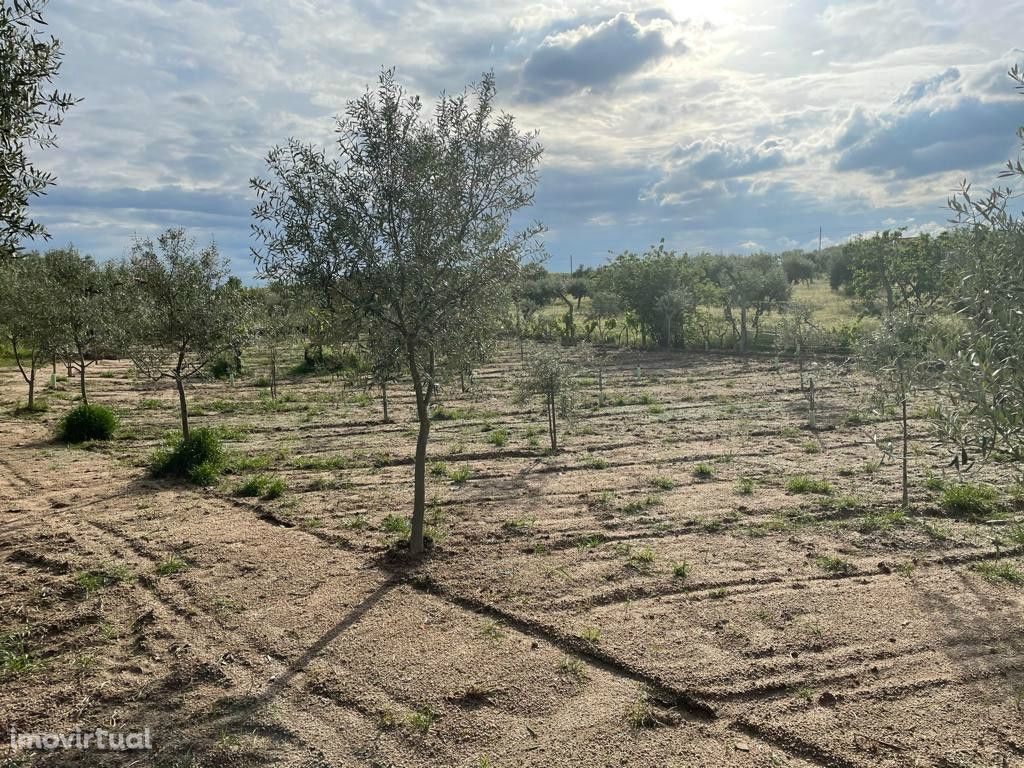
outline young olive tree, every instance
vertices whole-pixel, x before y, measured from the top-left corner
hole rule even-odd
[[[795,356],[798,364],[800,391],[808,405],[808,416],[809,426],[813,429],[817,429],[817,386],[813,372],[809,368],[809,363],[813,358],[815,348],[824,342],[824,333],[813,323],[813,306],[802,302],[790,302],[776,327],[775,346],[777,351]]]
[[[21,239],[47,235],[45,229],[28,215],[29,198],[44,194],[46,188],[55,183],[54,175],[36,168],[32,161],[33,147],[46,148],[56,144],[54,129],[61,124],[64,114],[76,101],[68,93],[45,91],[60,69],[62,54],[60,43],[55,37],[44,37],[39,27],[46,25],[41,14],[46,0],[5,0],[0,6],[0,141],[0,263],[16,254]]]
[[[807,371],[809,360],[813,356],[815,348],[825,343],[825,336],[821,329],[813,323],[814,307],[806,302],[790,302],[786,307],[776,326],[775,349],[782,353],[795,356],[798,364],[800,389],[803,393],[807,387]]]
[[[909,403],[913,395],[925,387],[929,380],[928,352],[932,334],[929,322],[922,314],[907,310],[897,310],[881,320],[879,328],[862,339],[857,351],[857,360],[861,368],[874,378],[875,384],[875,398],[882,410],[890,406],[897,407],[900,421],[900,446],[898,458],[901,465],[902,507],[906,510],[909,506],[908,463],[909,459]],[[890,444],[880,441],[876,436],[875,443],[886,456],[896,458]]]
[[[36,410],[35,391],[38,368],[52,353],[55,345],[56,325],[51,297],[52,291],[43,259],[38,254],[32,253],[6,265],[0,270],[0,328],[11,347],[18,370],[28,388],[27,411]]]
[[[380,392],[383,422],[390,423],[388,384],[397,382],[403,370],[403,341],[391,331],[390,327],[371,327],[363,337],[363,348],[367,363],[367,378],[370,384],[377,387]]]
[[[113,345],[113,326],[116,321],[118,280],[113,267],[99,268],[91,257],[82,255],[72,247],[48,251],[43,258],[50,290],[49,299],[52,305],[54,328],[54,353],[67,362],[69,374],[77,373],[82,404],[88,404],[86,381],[86,369],[95,363],[101,353],[110,350]]]
[[[294,293],[283,286],[276,285],[268,288],[259,295],[261,300],[253,304],[254,318],[254,333],[267,351],[269,365],[268,380],[272,399],[276,401],[278,394],[280,357],[283,346],[296,336],[299,323]]]
[[[522,378],[518,385],[517,399],[522,402],[533,396],[540,396],[544,398],[550,446],[552,452],[558,449],[557,426],[557,417],[570,418],[575,408],[576,382],[576,370],[572,363],[566,360],[564,350],[554,347],[543,347],[529,356],[522,373]]]
[[[420,99],[408,96],[391,70],[381,72],[378,88],[349,103],[337,124],[337,155],[293,140],[270,151],[267,160],[271,178],[251,180],[257,195],[254,232],[260,244],[253,252],[265,275],[321,287],[331,300],[345,305],[356,317],[389,328],[389,334],[370,343],[397,337],[415,397],[418,426],[414,472],[414,498],[409,549],[413,555],[423,551],[427,448],[438,372],[448,359],[480,346],[496,333],[521,263],[540,228],[510,233],[511,215],[532,204],[541,149],[533,133],[520,133],[511,116],[494,111],[495,83],[490,73],[458,95],[442,95],[430,118],[423,116]]]
[[[127,321],[127,345],[130,356],[140,373],[154,381],[170,378],[178,393],[183,438],[187,441],[190,435],[185,385],[187,381],[201,373],[211,360],[240,346],[248,331],[250,313],[243,290],[228,278],[227,263],[212,244],[200,251],[184,230],[172,228],[160,235],[155,244],[150,238],[138,239],[131,246],[126,277],[128,297],[132,311]]]

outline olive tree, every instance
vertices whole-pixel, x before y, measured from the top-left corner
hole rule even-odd
[[[556,347],[542,347],[528,357],[517,386],[517,399],[522,403],[532,396],[542,396],[544,400],[550,447],[553,452],[558,449],[557,424],[558,417],[570,418],[575,408],[575,399],[577,379],[575,366],[567,360],[564,351]]]
[[[761,318],[784,305],[790,299],[791,287],[778,260],[770,254],[760,253],[747,256],[728,256],[715,263],[716,281],[721,288],[726,318],[733,328],[735,337],[739,342],[741,351],[747,351],[749,344],[749,328],[753,327],[755,340],[759,336]]]
[[[110,350],[113,344],[113,329],[118,309],[118,280],[112,267],[100,268],[91,257],[82,255],[72,247],[48,251],[44,257],[44,266],[49,286],[48,301],[52,308],[52,319],[54,326],[53,352],[67,363],[69,374],[78,373],[81,401],[87,405],[86,370],[94,364],[102,352]]]
[[[902,229],[877,233],[869,238],[858,237],[843,246],[851,273],[849,284],[851,293],[862,301],[866,309],[875,314],[890,314],[900,308],[928,309],[943,291],[943,272],[940,251],[942,241],[926,234],[910,237]]]
[[[898,456],[889,443],[875,438],[875,443],[885,455],[899,460],[901,467],[902,507],[907,510],[909,504],[908,468],[909,454],[909,404],[912,396],[926,386],[930,377],[928,355],[932,334],[931,325],[923,314],[909,310],[897,310],[882,319],[878,328],[861,339],[856,355],[860,367],[875,380],[875,400],[882,410],[895,405],[900,423],[900,445]]]
[[[677,289],[667,291],[659,296],[655,302],[655,311],[664,324],[664,333],[662,343],[666,348],[672,346],[673,336],[673,321],[680,319],[687,313],[692,312],[695,307],[695,303],[688,292],[684,290]]]
[[[817,430],[817,388],[813,372],[809,368],[809,361],[817,347],[825,342],[823,331],[813,323],[813,306],[803,302],[790,302],[776,326],[775,347],[778,352],[794,355],[798,364],[800,392],[808,404],[809,427]]]
[[[940,425],[944,439],[956,452],[956,462],[968,461],[972,453],[986,458],[993,455],[1018,460],[1024,459],[1024,323],[1024,218],[1020,215],[1018,182],[1024,177],[1024,167],[1019,156],[1000,175],[1008,182],[978,195],[967,183],[949,202],[958,229],[952,239],[949,271],[960,277],[951,305],[959,324],[958,332],[948,335],[943,357],[944,373],[942,385],[948,400]],[[1024,71],[1015,65],[1008,73],[1018,91],[1024,94]],[[1020,150],[1024,152],[1024,127],[1019,128]]]
[[[380,393],[382,409],[382,416],[384,423],[390,423],[388,384],[398,381],[403,369],[403,341],[387,327],[370,327],[363,336],[364,342],[363,346],[367,364],[367,378],[370,384],[377,387]]]
[[[243,291],[237,283],[229,280],[227,264],[214,244],[197,251],[195,241],[181,228],[172,228],[160,235],[155,243],[149,238],[136,239],[130,249],[126,278],[130,315],[125,318],[127,331],[126,345],[130,356],[140,373],[154,381],[170,379],[178,392],[182,433],[185,440],[189,438],[189,418],[185,387],[187,381],[200,374],[211,360],[240,346],[249,326],[249,308]]]
[[[42,15],[46,0],[5,0],[0,6],[0,141],[0,263],[17,252],[21,239],[47,235],[45,229],[28,215],[29,198],[43,194],[55,181],[52,174],[38,169],[33,162],[34,149],[55,146],[55,128],[61,124],[65,111],[77,101],[67,93],[47,92],[48,85],[58,73],[62,57],[60,42],[56,38],[44,36],[38,28],[45,25]]]
[[[52,354],[56,332],[53,311],[54,306],[50,298],[51,288],[42,257],[33,253],[0,269],[0,328],[11,348],[19,372],[28,388],[27,411],[36,410],[35,393],[37,372],[40,364]]]
[[[253,304],[253,331],[266,350],[268,358],[268,379],[271,397],[275,401],[278,395],[279,373],[279,365],[282,348],[287,342],[296,336],[300,321],[297,315],[295,295],[284,286],[275,285],[260,294],[260,301]]]
[[[267,160],[270,179],[252,179],[258,202],[254,210],[257,260],[265,275],[320,286],[333,300],[347,306],[356,316],[386,327],[401,343],[403,362],[414,392],[418,425],[414,471],[414,497],[409,548],[414,555],[423,551],[427,448],[438,372],[448,359],[478,347],[495,334],[522,260],[540,227],[510,232],[511,215],[532,204],[541,149],[533,133],[520,133],[510,115],[494,111],[495,83],[492,73],[457,95],[442,95],[430,117],[424,116],[420,98],[408,96],[390,69],[381,73],[378,87],[349,102],[336,124],[338,138],[334,153],[293,140],[270,151]]]

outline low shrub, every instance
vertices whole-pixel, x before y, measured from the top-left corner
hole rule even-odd
[[[200,428],[191,431],[188,439],[179,438],[154,454],[151,466],[152,474],[156,477],[180,477],[198,485],[208,486],[214,483],[224,468],[225,459],[219,436],[214,429]]]
[[[78,406],[67,413],[61,420],[58,426],[58,438],[62,441],[68,443],[78,443],[91,440],[110,440],[117,428],[118,420],[112,410],[102,405],[90,405],[84,404]]]

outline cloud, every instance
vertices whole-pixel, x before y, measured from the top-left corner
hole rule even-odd
[[[959,69],[955,67],[950,67],[943,72],[915,82],[895,100],[897,105],[907,105],[920,100],[925,97],[939,92],[945,85],[955,83],[960,79],[961,74]]]
[[[388,65],[428,106],[442,89],[455,92],[487,70],[496,72],[499,103],[524,130],[539,130],[545,152],[535,206],[524,215],[548,224],[547,246],[555,267],[603,261],[608,251],[643,247],[663,236],[673,248],[730,251],[752,242],[771,249],[816,243],[819,224],[826,243],[884,226],[885,220],[928,225],[946,220],[945,197],[962,175],[986,185],[1015,147],[1014,130],[1024,119],[1024,104],[1004,75],[1011,62],[1023,62],[1015,4],[994,5],[983,13],[959,0],[790,0],[693,5],[693,19],[680,21],[667,0],[590,0],[452,0],[443,4],[406,0],[283,0],[254,8],[238,0],[71,0],[46,6],[49,30],[63,41],[66,54],[57,86],[83,98],[58,131],[60,148],[39,153],[39,166],[58,174],[58,186],[34,204],[59,245],[70,241],[100,258],[120,255],[134,233],[153,235],[169,225],[186,226],[200,241],[213,237],[243,276],[254,271],[249,256],[249,176],[264,173],[265,152],[290,136],[330,146],[334,117]]]
[[[753,177],[781,168],[789,162],[782,140],[772,137],[752,146],[746,146],[733,142],[716,139],[704,139],[673,147],[659,164],[661,177],[644,192],[644,197],[655,200],[660,204],[684,204],[688,201],[723,202],[736,197],[742,192],[758,187]]]
[[[730,142],[711,139],[695,141],[685,146],[676,146],[668,154],[669,161],[685,166],[688,173],[705,180],[731,178],[750,175],[777,168],[787,162],[780,139],[772,138],[765,140],[753,147],[744,147]]]
[[[859,106],[851,110],[839,129],[833,145],[837,153],[833,167],[839,171],[864,171],[889,178],[913,178],[944,172],[973,170],[997,164],[1008,157],[1015,143],[1014,132],[1024,119],[1021,101],[1007,87],[1000,96],[984,92],[965,79],[958,67],[950,67],[940,73],[915,81],[897,97],[892,105],[874,111]]]
[[[680,36],[680,26],[664,14],[644,14],[621,13],[594,26],[582,25],[570,30],[548,35],[528,57],[522,68],[523,87],[528,95],[538,99],[549,98],[585,90],[602,90],[667,56],[684,54],[687,49]]]

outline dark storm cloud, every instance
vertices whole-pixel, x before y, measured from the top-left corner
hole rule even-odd
[[[667,56],[685,53],[687,47],[682,42],[669,40],[668,32],[674,24],[662,16],[619,14],[594,26],[585,26],[547,37],[530,55],[523,66],[523,87],[530,97],[540,99],[558,96],[586,89],[603,89]]]

